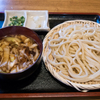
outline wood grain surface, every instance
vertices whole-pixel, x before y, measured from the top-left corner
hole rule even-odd
[[[3,12],[5,10],[48,10],[50,12],[63,12],[78,13],[100,13],[100,0],[0,0],[0,12]]]

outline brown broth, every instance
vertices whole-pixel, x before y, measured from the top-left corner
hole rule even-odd
[[[39,48],[38,47],[38,43],[37,45],[36,41],[31,38],[27,37],[23,35],[9,35],[11,36],[6,36],[1,39],[0,42],[0,72],[7,73],[15,73],[23,70],[27,68],[33,64],[38,58],[40,54]]]

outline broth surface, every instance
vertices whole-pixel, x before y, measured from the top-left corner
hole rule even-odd
[[[6,36],[1,39],[0,42],[0,72],[5,73],[15,73],[21,71],[22,71],[32,65],[38,58],[40,53],[38,48],[38,44],[35,42],[36,41],[23,35],[9,35],[11,36]]]

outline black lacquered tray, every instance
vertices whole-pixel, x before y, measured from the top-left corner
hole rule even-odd
[[[26,97],[70,97],[87,96],[98,96],[100,95],[100,91],[99,89],[97,90],[89,91],[87,94],[83,93],[82,94],[75,89],[66,85],[65,85],[57,80],[47,71],[43,62],[44,61],[41,61],[40,66],[36,72],[36,73],[32,75],[25,79],[19,81],[13,82],[7,82],[0,80],[0,97],[3,98],[11,98],[15,97],[16,98],[25,97],[26,94]],[[100,17],[99,19],[99,15],[93,14],[67,14],[63,13],[61,14],[53,13],[49,13],[49,25],[51,30],[54,26],[55,26],[65,21],[78,19],[79,20],[87,20],[94,21],[98,23],[99,23]],[[36,31],[38,35],[39,35],[42,40],[42,42],[45,36],[48,32],[46,31]],[[4,19],[4,13],[0,13],[0,27],[1,29]],[[46,94],[46,95],[44,94],[45,92]]]

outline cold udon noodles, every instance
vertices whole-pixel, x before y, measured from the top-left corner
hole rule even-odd
[[[6,36],[1,39],[0,42],[0,72],[3,73],[14,73],[22,71],[30,66],[38,59],[40,52],[38,46],[39,45],[35,42],[36,41],[23,35],[9,35],[11,36]]]
[[[96,81],[100,81],[100,28],[96,27],[90,27],[89,25],[75,24],[64,28],[56,32],[51,36],[47,39],[49,39],[47,49],[48,52],[46,56],[47,62],[52,65],[55,71],[61,76],[66,79],[71,81],[82,82],[86,82],[91,80]]]

